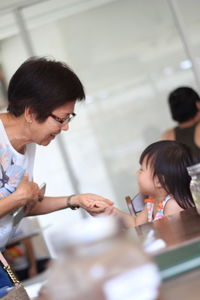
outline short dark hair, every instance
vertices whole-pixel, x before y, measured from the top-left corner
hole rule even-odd
[[[168,100],[169,105],[172,117],[172,119],[180,123],[190,120],[195,116],[198,110],[196,104],[197,101],[200,101],[199,95],[192,88],[188,87],[179,87],[171,92],[169,95]]]
[[[8,89],[8,111],[17,117],[23,114],[26,107],[29,107],[36,115],[37,121],[43,122],[53,110],[69,102],[85,99],[84,87],[75,73],[65,63],[42,57],[31,57],[20,66],[11,78]]]
[[[191,179],[189,175],[186,168],[191,165],[195,164],[190,151],[188,147],[184,144],[174,141],[165,140],[156,142],[148,146],[142,153],[140,159],[140,165],[146,157],[146,164],[152,168],[153,173],[153,177],[157,176],[161,185],[165,189],[168,194],[172,194],[174,198],[177,202],[183,209],[194,206],[194,204],[190,190],[190,181]]]

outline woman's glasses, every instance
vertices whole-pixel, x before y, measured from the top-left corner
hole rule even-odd
[[[51,113],[49,116],[51,117],[55,120],[61,124],[66,124],[70,122],[76,115],[75,113],[69,113],[67,117],[63,118],[61,118]]]

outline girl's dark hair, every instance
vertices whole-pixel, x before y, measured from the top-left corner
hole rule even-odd
[[[29,107],[36,115],[36,117],[39,122],[43,122],[53,110],[69,102],[79,100],[83,100],[85,96],[83,85],[75,73],[64,63],[42,57],[41,58],[35,57],[31,57],[21,65],[11,78],[8,89],[8,111],[17,117],[23,114],[26,107]]]
[[[153,172],[153,177],[157,176],[161,185],[165,189],[168,194],[172,194],[174,198],[180,206],[184,209],[194,206],[194,204],[190,190],[190,181],[191,179],[187,172],[187,167],[195,164],[190,151],[188,147],[181,143],[174,141],[160,141],[154,143],[150,145],[145,149],[141,155],[140,160],[140,164],[142,164],[143,160],[146,159],[146,165],[148,165],[152,168]]]

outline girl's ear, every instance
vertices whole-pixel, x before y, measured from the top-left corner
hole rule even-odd
[[[24,116],[27,123],[32,123],[34,118],[34,114],[33,113],[29,107],[26,107],[24,112]]]
[[[160,182],[158,177],[156,175],[154,179],[154,184],[156,188],[162,188],[162,186]]]

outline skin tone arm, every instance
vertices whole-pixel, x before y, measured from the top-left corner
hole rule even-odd
[[[4,216],[8,213],[21,207],[24,206],[26,207],[26,211],[25,211],[27,215],[33,215],[44,214],[58,210],[63,209],[67,207],[67,197],[44,197],[42,201],[38,201],[41,197],[39,188],[37,184],[28,180],[28,175],[24,175],[24,176],[15,192],[4,198],[0,199],[0,217]],[[79,206],[88,211],[91,215],[95,215],[104,211],[107,206],[113,206],[113,202],[107,199],[97,195],[93,194],[82,194],[71,197],[70,201],[70,205]]]
[[[104,214],[108,215],[108,214],[112,215],[116,215],[121,216],[124,220],[127,227],[134,227],[147,223],[148,218],[147,211],[147,210],[146,205],[143,210],[139,213],[138,212],[137,216],[133,216],[122,211],[116,208],[115,208],[112,210],[111,211],[109,207],[105,209],[105,213]]]
[[[84,194],[76,195],[72,196],[70,200],[70,205],[75,206],[80,206],[92,215],[95,215],[104,212],[104,210],[109,206],[112,210],[113,206],[113,202],[107,199],[102,197],[95,194],[87,193],[89,194]],[[45,196],[41,202],[37,202],[37,204],[33,207],[27,207],[27,215],[31,216],[40,214],[44,214],[63,209],[67,208],[67,196],[63,197],[47,197]]]
[[[118,215],[123,217],[124,220],[127,225],[127,227],[133,227],[138,226],[144,224],[148,222],[148,215],[146,205],[145,208],[136,216],[132,216],[129,214],[125,213],[120,210],[116,208],[115,207],[113,211],[109,210],[109,206],[108,209],[107,207],[104,214]],[[178,205],[178,204],[175,199],[170,199],[166,204],[165,208],[164,209],[164,215],[166,216],[175,214],[180,212],[184,210]]]

